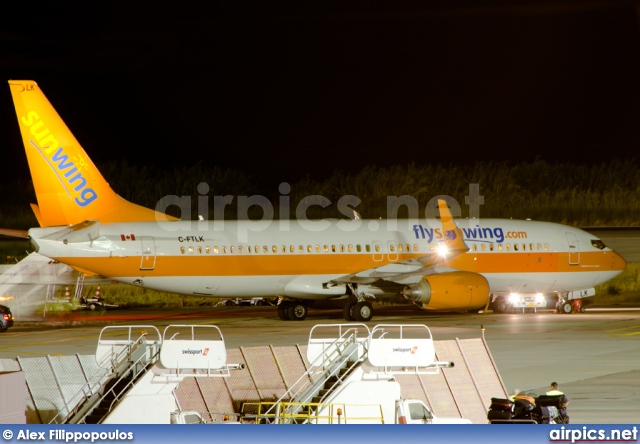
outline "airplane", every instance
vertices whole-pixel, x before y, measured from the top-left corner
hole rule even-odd
[[[438,200],[439,219],[373,220],[323,220],[322,230],[310,230],[303,220],[274,221],[258,229],[253,221],[183,221],[123,199],[113,191],[34,80],[10,80],[10,86],[38,203],[31,205],[40,226],[22,234],[40,254],[70,266],[87,275],[97,275],[120,282],[166,292],[220,298],[279,297],[278,315],[281,320],[305,320],[310,305],[319,300],[342,300],[344,320],[368,322],[374,317],[371,301],[382,295],[397,295],[425,310],[478,311],[488,307],[491,298],[515,293],[565,293],[588,290],[618,275],[627,267],[624,259],[594,236],[578,228],[549,222],[502,219],[454,219],[445,200]]]

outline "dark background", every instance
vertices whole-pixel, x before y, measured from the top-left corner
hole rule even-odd
[[[204,3],[73,2],[12,3],[3,6],[0,33],[0,78],[36,80],[96,164],[120,159],[131,164],[167,167],[200,163],[241,170],[269,189],[308,176],[321,180],[340,170],[350,174],[369,164],[381,165],[437,163],[445,165],[493,160],[513,162],[544,161],[590,164],[617,158],[634,161],[640,141],[640,34],[638,1],[505,2],[477,1],[357,2],[218,2]],[[7,83],[0,90],[0,144],[6,177],[27,175],[28,170]]]

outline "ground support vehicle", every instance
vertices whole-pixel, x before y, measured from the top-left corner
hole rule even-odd
[[[14,318],[11,311],[9,307],[0,304],[0,333],[7,331],[8,328],[12,327],[14,322]]]
[[[501,398],[492,398],[487,417],[491,424],[516,423],[549,424],[567,424],[569,420],[564,403],[564,395],[545,395],[537,396],[534,394],[518,394],[513,400]]]

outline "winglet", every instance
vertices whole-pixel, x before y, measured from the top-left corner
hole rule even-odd
[[[447,258],[459,255],[469,251],[468,246],[464,243],[462,232],[457,226],[445,200],[441,199],[438,199],[438,207],[443,231],[445,234],[445,240],[444,244],[447,250],[446,254]]]
[[[118,196],[111,188],[35,82],[30,80],[11,80],[9,83],[38,202],[38,207],[32,206],[40,226],[72,225],[87,220],[98,220],[104,223],[118,222],[168,220],[176,219],[161,213],[132,203]]]

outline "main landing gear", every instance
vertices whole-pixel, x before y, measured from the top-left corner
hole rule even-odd
[[[371,304],[365,300],[358,301],[356,300],[350,300],[343,306],[343,316],[345,320],[351,322],[355,321],[362,322],[367,322],[371,320],[373,316],[373,309]],[[308,301],[281,301],[278,307],[278,316],[280,320],[287,321],[291,320],[298,321],[304,320],[308,314]]]
[[[293,320],[300,321],[304,320],[307,316],[308,312],[308,307],[306,303],[302,301],[282,301],[278,306],[278,317],[282,320]]]
[[[370,303],[364,300],[360,301],[349,301],[343,308],[343,316],[346,321],[352,321],[367,322],[371,320],[373,316],[373,309]]]

